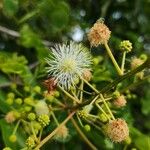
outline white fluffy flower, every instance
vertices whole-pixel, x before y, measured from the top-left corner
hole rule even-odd
[[[46,69],[50,76],[54,78],[57,83],[58,84],[63,87],[63,88],[68,89],[73,85],[75,85],[76,80],[77,82],[78,77],[82,75],[85,69],[89,68],[91,64],[91,56],[87,49],[81,44],[77,44],[73,42],[68,43],[70,44],[59,44],[52,48],[52,53],[51,53],[49,58],[46,58],[46,62],[47,62],[49,66]]]

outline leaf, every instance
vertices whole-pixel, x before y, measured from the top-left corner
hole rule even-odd
[[[5,96],[4,91],[3,93],[1,89],[0,91],[0,109],[3,113],[7,113],[10,109],[10,107],[7,103],[6,105],[5,98],[6,100]]]
[[[20,75],[24,81],[24,82],[28,82],[27,83],[31,81],[32,77],[32,75],[29,68],[27,66],[27,61],[25,57],[23,56],[17,56],[17,54],[16,53],[12,54],[4,52],[0,52],[0,70],[5,73],[7,74],[11,74],[11,73]]]
[[[130,130],[131,131],[131,135],[133,142],[138,149],[141,150],[149,150],[150,148],[150,137],[141,133],[138,129],[132,127]]]
[[[5,15],[7,16],[8,14],[8,16],[12,16],[17,12],[18,8],[18,0],[3,0],[3,10]]]
[[[20,41],[23,46],[27,48],[35,48],[37,52],[39,59],[43,60],[48,54],[48,49],[44,46],[40,37],[34,32],[32,30],[26,23],[21,29],[20,32],[21,37],[20,35]]]
[[[149,90],[148,90],[144,98],[143,97],[141,101],[142,105],[142,110],[143,114],[148,115],[150,115],[150,94]]]
[[[12,133],[15,126],[11,124],[5,123],[7,122],[3,119],[1,119],[0,122],[0,126],[2,134],[2,137],[4,142],[6,146],[10,147],[14,150],[22,149],[20,148],[25,146],[24,142],[25,143],[26,136],[21,132],[19,130],[16,134],[17,138],[17,142],[13,143],[9,141],[9,137]]]

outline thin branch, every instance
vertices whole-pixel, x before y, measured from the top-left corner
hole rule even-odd
[[[16,31],[10,29],[2,26],[0,26],[0,32],[4,33],[13,37],[18,38],[20,37],[20,33]],[[55,44],[52,44],[54,43],[44,40],[42,41],[42,42],[45,46],[50,47]]]
[[[34,150],[39,150],[39,148],[40,148],[48,141],[58,132],[60,128],[66,124],[72,117],[75,113],[75,111],[71,113],[70,113],[66,119],[54,130],[46,137],[40,142]]]
[[[72,117],[71,120],[73,124],[77,131],[83,139],[89,146],[92,150],[97,150],[97,148],[92,144],[81,130],[74,119]]]

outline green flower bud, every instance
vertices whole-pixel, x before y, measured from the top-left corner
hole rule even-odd
[[[54,97],[54,96],[48,94],[46,97],[46,100],[50,102],[53,102],[55,98]]]
[[[125,140],[124,142],[128,145],[130,145],[132,141],[132,139],[128,136]]]
[[[36,117],[35,113],[29,113],[27,117],[30,121],[32,121],[36,119]]]
[[[12,134],[9,138],[9,141],[13,143],[16,142],[17,138],[16,135]]]
[[[13,150],[9,147],[5,147],[5,148],[2,149],[4,150]]]
[[[33,99],[30,97],[28,97],[24,99],[24,103],[30,105],[34,105]]]
[[[19,105],[23,104],[22,103],[22,99],[21,98],[17,98],[16,100],[15,98],[15,103]]]
[[[55,97],[59,97],[60,95],[59,91],[55,91],[54,94]]]
[[[84,128],[88,133],[91,129],[90,125],[86,124],[84,127]]]
[[[18,111],[13,111],[14,115],[16,118],[20,118],[21,117],[21,113],[17,112]]]
[[[82,110],[78,111],[79,118],[80,116],[81,118],[86,119],[88,115],[86,111]]]
[[[41,88],[38,86],[36,86],[32,89],[37,93],[41,93]]]
[[[130,52],[132,49],[132,44],[129,40],[125,40],[121,42],[120,45],[120,50],[123,51]]]
[[[25,112],[27,112],[31,111],[32,107],[29,106],[25,106],[24,109]]]
[[[40,123],[36,121],[35,121],[33,122],[32,122],[34,129],[39,130],[42,128]]]
[[[30,92],[30,87],[28,86],[24,86],[24,91],[26,92]]]
[[[12,98],[8,98],[7,97],[6,102],[8,105],[12,105],[13,103],[13,99]]]
[[[26,140],[26,146],[29,148],[34,148],[36,146],[35,141],[31,136],[27,138],[29,139]]]
[[[45,126],[49,125],[50,121],[49,116],[45,114],[43,114],[39,116],[38,120],[40,124],[44,127],[47,127]]]
[[[13,99],[14,99],[15,95],[15,94],[11,92],[7,94],[7,97]]]
[[[105,122],[109,121],[108,120],[108,118],[102,113],[98,115],[100,116],[99,117],[100,121]]]

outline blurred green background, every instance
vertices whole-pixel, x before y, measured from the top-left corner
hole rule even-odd
[[[43,60],[47,56],[49,49],[53,44],[73,40],[77,42],[82,42],[89,48],[89,43],[87,39],[87,33],[92,26],[100,17],[104,18],[106,23],[112,32],[111,38],[109,43],[114,50],[113,52],[116,58],[120,57],[118,46],[121,40],[130,40],[133,44],[133,52],[128,55],[127,64],[129,66],[130,58],[134,56],[140,57],[145,52],[148,56],[150,53],[150,0],[1,0],[0,3],[0,88],[1,94],[0,99],[2,99],[2,94],[6,94],[10,89],[4,87],[9,87],[10,81],[13,82],[12,74],[16,74],[20,76],[25,84],[31,84],[31,78],[33,78],[32,82],[34,85],[40,82],[42,78],[46,77],[42,68],[45,65]],[[135,147],[140,150],[146,150],[150,149],[150,103],[150,88],[149,84],[145,83],[132,90],[136,98],[132,99],[128,107],[120,111],[120,113],[124,112],[124,116],[130,125],[135,127],[132,130],[133,143],[131,147]],[[113,144],[108,141],[100,134],[93,130],[93,134],[88,133],[91,141],[100,149],[122,149],[122,146],[118,144]],[[89,149],[76,134],[67,146],[67,144],[53,143],[48,145],[49,148],[43,148],[49,150],[51,146],[54,149],[73,149],[77,150],[84,149]],[[104,49],[102,46],[96,48],[92,48],[93,55],[101,54],[105,56]],[[3,125],[1,125],[1,134],[0,149],[2,149],[4,143],[8,143],[3,139],[4,135]],[[1,119],[7,111],[7,108],[0,106],[1,114]],[[109,80],[108,73],[102,75],[101,80]],[[34,79],[32,73],[39,74]],[[36,66],[40,68],[38,71],[35,69],[31,70]],[[98,84],[98,82],[95,77],[95,83]]]

